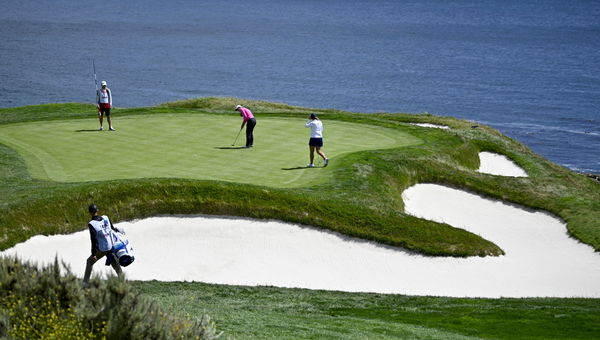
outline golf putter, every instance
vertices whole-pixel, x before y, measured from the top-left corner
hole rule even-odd
[[[232,146],[236,145],[234,144],[236,143],[241,131],[243,130],[241,129],[240,129],[234,141],[231,145]]]

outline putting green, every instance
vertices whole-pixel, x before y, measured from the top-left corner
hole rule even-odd
[[[259,117],[255,131],[255,147],[250,149],[232,148],[232,144],[241,125],[241,117],[235,116],[196,114],[162,114],[158,115],[114,117],[114,124],[118,131],[97,131],[98,119],[84,119],[13,124],[0,126],[0,142],[12,147],[22,155],[32,176],[36,178],[64,182],[76,182],[142,178],[183,178],[217,180],[265,185],[277,187],[291,187],[317,183],[328,179],[336,167],[336,159],[345,154],[362,150],[390,148],[421,143],[420,139],[398,130],[368,125],[324,120],[324,151],[331,160],[329,168],[304,168],[308,161],[308,145],[309,129],[304,127],[305,120],[294,118],[275,118]],[[244,146],[245,136],[243,130],[235,146]],[[318,166],[323,164],[319,157]]]

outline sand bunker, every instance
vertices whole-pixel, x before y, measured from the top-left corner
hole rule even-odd
[[[479,152],[480,162],[480,167],[478,170],[479,172],[489,174],[501,176],[522,177],[528,177],[527,173],[520,167],[511,160],[505,156],[499,154],[488,152]]]
[[[451,188],[430,184],[418,184],[406,190],[402,195],[407,213],[426,219],[442,222],[473,232],[497,244],[506,252],[506,256],[479,258],[428,257],[307,227],[278,222],[203,216],[185,217],[159,217],[117,224],[125,229],[136,250],[137,260],[125,270],[128,278],[135,280],[190,281],[242,285],[267,285],[316,289],[404,294],[467,297],[600,297],[600,255],[591,248],[569,237],[563,221],[541,212],[533,212]],[[73,272],[82,276],[90,249],[89,233],[85,230],[71,235],[37,236],[1,253],[40,263],[49,263],[57,256],[71,266]],[[489,161],[494,172],[507,176],[515,176],[515,165],[503,167],[502,156],[482,152],[482,167]],[[93,273],[111,273],[111,269],[98,262]]]
[[[568,237],[563,223],[547,214],[531,212],[456,190],[434,185],[421,184],[410,188],[403,194],[408,212],[425,218],[442,221],[474,232],[496,243],[506,251],[506,257],[467,258],[427,257],[306,227],[278,222],[198,216],[192,217],[157,217],[118,225],[125,228],[137,254],[137,260],[125,270],[128,278],[136,280],[191,281],[241,285],[268,285],[333,290],[444,296],[497,297],[555,296],[560,297],[600,297],[600,254]],[[69,235],[37,236],[2,253],[18,254],[21,258],[48,263],[56,254],[68,263],[76,274],[82,276],[89,251],[89,236],[87,230]],[[99,262],[93,271],[108,273],[110,269]]]
[[[446,129],[450,129],[450,127],[449,126],[433,124],[429,123],[410,123],[408,124],[422,127],[433,128]]]

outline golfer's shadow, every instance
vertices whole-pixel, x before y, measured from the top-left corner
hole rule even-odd
[[[78,130],[75,130],[75,132],[102,132],[101,130],[97,129],[82,129]]]
[[[282,170],[294,170],[305,169],[309,168],[305,166],[301,166],[299,167],[283,168],[280,169]]]
[[[236,147],[232,146],[230,147],[215,147],[215,149],[228,150],[242,149],[246,149],[246,147],[244,146]]]

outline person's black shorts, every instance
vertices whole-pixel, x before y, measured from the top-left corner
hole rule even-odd
[[[321,138],[310,138],[309,145],[309,146],[322,147],[323,145],[323,139]]]
[[[110,116],[110,110],[112,109],[108,108],[100,108],[100,114],[103,115],[108,116],[106,117]]]

